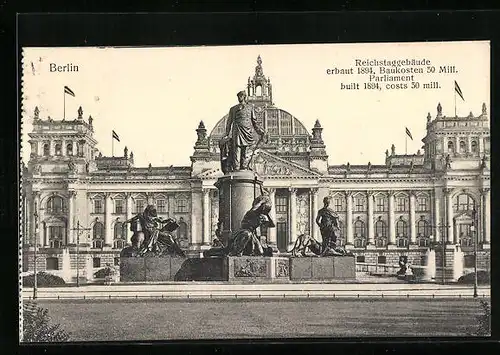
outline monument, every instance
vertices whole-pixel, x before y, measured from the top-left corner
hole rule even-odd
[[[324,198],[324,207],[318,211],[316,222],[320,228],[322,239],[321,244],[311,236],[300,235],[292,251],[292,258],[273,255],[273,249],[261,241],[260,232],[262,228],[275,228],[275,223],[270,216],[273,202],[263,187],[263,182],[255,172],[250,169],[250,164],[256,150],[261,142],[267,139],[267,134],[257,121],[253,105],[248,103],[245,90],[237,93],[239,103],[230,108],[224,137],[219,141],[221,170],[224,174],[215,184],[219,191],[219,218],[216,234],[216,242],[210,249],[203,251],[203,258],[187,258],[173,234],[179,225],[172,219],[163,220],[157,216],[155,207],[151,204],[141,213],[127,221],[134,233],[132,240],[133,245],[122,250],[120,268],[122,281],[225,281],[245,283],[288,282],[292,280],[318,280],[355,279],[354,256],[336,244],[339,231],[338,215],[329,207],[330,202],[329,198]]]

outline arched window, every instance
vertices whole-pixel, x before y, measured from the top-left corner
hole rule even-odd
[[[460,153],[465,153],[466,151],[466,145],[465,141],[461,140],[463,141],[460,141],[459,145],[459,149]]]
[[[408,245],[408,227],[406,222],[402,219],[400,219],[396,224],[397,244],[398,247],[407,247]]]
[[[50,147],[49,143],[45,143],[43,146],[43,155],[45,156],[49,156],[50,154]]]
[[[477,145],[477,141],[473,140],[472,142],[471,140],[471,152],[473,153],[477,153],[478,150]]]
[[[429,224],[426,220],[422,219],[417,222],[417,231],[418,242],[419,246],[424,247],[425,247],[429,246],[430,240],[430,233],[431,233]]]
[[[103,223],[99,222],[96,222],[93,227],[93,239],[103,239],[104,237],[104,227]]]
[[[123,239],[125,235],[124,234],[124,224],[121,222],[116,222],[114,226],[114,239]]]
[[[258,96],[262,96],[262,89],[261,85],[257,85],[259,86],[256,86],[255,91],[255,95]]]
[[[73,154],[73,143],[68,143],[66,147],[67,154],[68,156],[72,156]]]
[[[48,199],[47,204],[47,213],[54,214],[59,214],[65,212],[64,200],[59,196],[52,196]]]
[[[453,141],[449,141],[447,145],[448,149],[448,153],[454,153],[455,151],[454,145]]]
[[[366,244],[366,232],[365,223],[361,220],[359,219],[354,222],[354,246],[358,248],[364,247]]]
[[[375,224],[375,230],[376,246],[378,247],[382,247],[386,246],[387,242],[387,227],[386,223],[382,220],[378,220]]]
[[[361,220],[356,220],[354,223],[354,236],[357,237],[365,237],[365,223]]]
[[[60,143],[56,143],[55,146],[55,155],[57,156],[61,156],[62,154],[62,144]]]
[[[456,212],[463,211],[471,211],[473,210],[475,206],[475,202],[473,198],[469,195],[465,193],[462,193],[455,198],[454,209]]]

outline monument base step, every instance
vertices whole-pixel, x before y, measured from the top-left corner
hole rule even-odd
[[[330,280],[354,280],[356,277],[355,264],[355,260],[354,256],[330,256],[328,257],[294,257],[290,258],[290,280],[294,281],[305,280],[323,281]]]

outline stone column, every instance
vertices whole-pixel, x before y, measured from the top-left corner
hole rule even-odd
[[[456,136],[455,139],[455,151],[456,153],[460,153],[460,147],[459,142],[460,144],[460,140],[458,136]]]
[[[452,189],[448,188],[443,188],[443,192],[445,196],[446,206],[446,226],[445,228],[447,232],[445,234],[445,239],[447,244],[448,244],[455,241],[454,236],[453,212],[452,195]]]
[[[133,204],[132,197],[131,193],[127,193],[126,196],[126,219],[129,220],[133,217]],[[128,225],[127,224],[126,231],[126,242],[127,244],[131,244],[131,239],[132,233],[130,230],[130,226]]]
[[[433,232],[435,236],[435,240],[436,242],[441,241],[441,234],[440,225],[441,221],[440,216],[440,201],[436,193],[434,193],[434,228]]]
[[[112,221],[112,200],[111,196],[108,192],[105,197],[105,239],[104,241],[106,246],[112,246],[113,242],[113,233],[111,225]]]
[[[480,155],[481,153],[481,156],[484,151],[484,138],[483,136],[479,136],[478,139],[478,148]]]
[[[293,246],[296,240],[297,236],[297,227],[296,222],[297,224],[296,217],[297,217],[296,198],[297,189],[295,188],[289,188],[290,195],[289,196],[290,202],[289,206],[290,214],[289,213],[290,226],[289,231],[290,229],[290,235],[289,246]]]
[[[482,231],[483,235],[482,240],[483,244],[490,244],[490,192],[490,188],[483,188],[482,190],[481,188],[482,202],[482,221],[483,219],[482,227]]]
[[[74,228],[74,214],[75,216],[74,208],[76,193],[75,191],[69,191],[68,202],[68,211],[67,236],[66,245],[73,244],[76,242],[74,237],[75,233]]]
[[[396,243],[396,235],[395,224],[394,203],[394,192],[389,190],[388,194],[389,214],[389,236],[388,245],[395,245]]]
[[[410,204],[409,208],[410,216],[409,220],[410,224],[410,244],[412,245],[417,245],[416,224],[415,208],[416,209],[415,203],[416,197],[414,192],[410,190],[409,200]]]
[[[49,144],[50,148],[49,153],[50,156],[54,156],[55,154],[55,141],[53,140],[51,140]]]
[[[311,235],[314,239],[318,240],[319,233],[319,229],[318,226],[315,221],[316,220],[316,216],[318,212],[318,188],[313,188],[311,189],[310,190],[310,203],[311,207],[310,224],[310,229]]]
[[[372,191],[367,191],[368,217],[367,221],[368,227],[368,236],[367,245],[373,245],[375,244],[374,233],[374,228],[373,213],[374,205],[373,207],[374,201],[374,196]]]
[[[467,153],[469,153],[470,155],[471,151],[471,137],[469,136],[467,136]]]
[[[353,213],[352,198],[352,194],[349,190],[345,192],[346,202],[346,220],[345,224],[346,228],[346,245],[353,245]]]
[[[202,241],[203,245],[210,245],[210,205],[210,189],[204,188],[202,190],[203,208],[202,206],[203,212],[203,222]]]
[[[275,197],[276,189],[274,188],[269,188],[268,191],[269,191],[269,195],[272,205],[271,210],[269,214],[274,223],[276,224],[276,201]],[[268,234],[268,243],[274,248],[277,244],[277,230],[276,226],[273,228],[268,228],[267,232]]]
[[[153,193],[151,192],[147,192],[146,195],[147,201],[147,205],[155,204],[154,203]]]

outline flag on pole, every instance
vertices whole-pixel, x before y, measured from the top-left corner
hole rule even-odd
[[[75,97],[75,93],[67,86],[64,86],[64,93],[67,94],[71,95],[71,96]]]
[[[413,138],[410,131],[407,127],[405,127],[406,129],[406,134],[411,138],[409,139],[413,140]]]
[[[455,92],[460,96],[463,101],[465,101],[461,90],[457,82],[455,80]]]
[[[112,134],[112,138],[115,139],[119,142],[120,142],[120,140],[118,135],[113,129]]]

